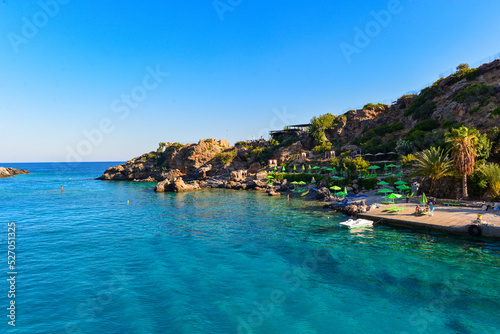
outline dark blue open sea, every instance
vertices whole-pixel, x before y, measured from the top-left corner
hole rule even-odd
[[[0,165],[28,169],[32,174],[0,179],[0,245],[1,249],[0,332],[24,334],[97,333],[266,333],[304,334],[341,333],[500,333],[500,245],[498,241],[480,240],[380,226],[353,232],[338,227],[344,216],[313,209],[312,204],[299,199],[274,198],[256,192],[212,190],[180,194],[156,194],[151,183],[104,182],[95,180],[106,168],[119,163],[100,163],[61,164],[41,163]],[[7,259],[8,222],[16,225],[15,328],[8,324],[9,289]]]

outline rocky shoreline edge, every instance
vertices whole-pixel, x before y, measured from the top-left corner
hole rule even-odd
[[[9,168],[4,167],[0,167],[0,178],[13,177],[11,176],[22,174],[29,174],[29,171],[23,169]]]

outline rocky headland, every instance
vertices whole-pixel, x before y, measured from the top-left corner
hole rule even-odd
[[[30,173],[26,170],[22,169],[8,168],[0,167],[0,178],[11,177],[15,175],[22,174],[28,174]]]
[[[344,158],[360,151],[373,155],[397,152],[400,156],[419,151],[442,142],[446,131],[463,125],[476,128],[482,133],[487,133],[492,143],[490,161],[500,161],[500,133],[498,127],[500,116],[500,59],[474,69],[463,68],[448,77],[440,79],[417,94],[404,95],[390,105],[368,103],[360,110],[351,110],[340,116],[328,114],[313,118],[307,130],[283,134],[270,140],[239,142],[232,146],[225,140],[205,139],[193,144],[161,143],[158,149],[129,160],[124,164],[106,169],[100,180],[156,182],[155,192],[179,192],[213,188],[267,191],[270,195],[277,196],[284,193],[295,195],[289,191],[297,187],[283,179],[270,181],[267,173],[271,170],[268,163],[272,159],[279,167],[286,166],[288,172],[303,170],[305,164],[326,167],[336,166],[346,168]],[[329,190],[321,183],[308,185],[304,197],[321,199],[329,195]],[[440,196],[454,196],[457,182],[452,177],[450,183],[443,179]],[[346,186],[355,193],[361,190],[355,179]],[[429,191],[431,183],[425,179],[417,181],[422,183],[422,190]],[[328,153],[334,150],[339,161],[332,162]]]

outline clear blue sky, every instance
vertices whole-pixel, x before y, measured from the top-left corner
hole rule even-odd
[[[438,78],[439,74],[464,62],[472,63],[500,52],[500,2],[496,0],[462,0],[458,1],[406,0],[363,1],[251,1],[247,0],[195,1],[61,1],[56,9],[54,0],[28,1],[1,0],[0,5],[1,26],[0,45],[0,162],[49,161],[74,161],[125,160],[154,149],[160,141],[194,142],[201,138],[222,138],[234,141],[255,137],[285,125],[308,122],[314,116],[329,112],[339,114],[370,102],[391,101]],[[379,12],[392,9],[391,17],[382,15],[378,24],[371,11]],[[357,38],[358,29],[370,32],[369,40]],[[160,71],[155,80],[148,72]],[[85,136],[84,131],[90,132],[92,141]]]

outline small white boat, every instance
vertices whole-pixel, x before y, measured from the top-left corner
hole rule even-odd
[[[356,220],[350,219],[348,220],[339,224],[342,226],[347,227],[351,229],[354,228],[364,227],[368,227],[373,225],[373,221],[372,221],[365,219],[358,219]]]

